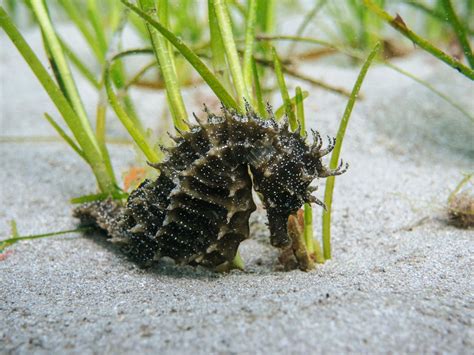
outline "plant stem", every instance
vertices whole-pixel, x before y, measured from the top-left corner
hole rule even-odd
[[[293,77],[307,82],[313,85],[321,88],[328,91],[344,96],[349,97],[350,93],[346,89],[328,84],[320,80],[316,79],[304,74],[298,72],[285,66],[283,68],[283,72],[288,75]]]
[[[313,255],[315,250],[314,244],[313,229],[313,212],[312,207],[310,203],[304,203],[304,224],[303,233],[307,251],[309,255]],[[295,103],[297,116],[300,127],[300,132],[299,132],[302,137],[306,137],[306,128],[304,110],[304,106],[303,99],[304,101],[303,93],[301,87],[297,86],[295,94]]]
[[[108,45],[106,37],[103,28],[103,26],[100,20],[99,10],[97,6],[97,0],[87,0],[87,16],[91,23],[95,33],[95,41],[99,47],[103,58],[107,51]]]
[[[117,97],[114,92],[112,86],[110,79],[110,63],[107,63],[104,72],[104,82],[107,94],[111,105],[116,113],[118,117],[133,139],[137,145],[147,158],[149,162],[154,163],[158,162],[160,160],[160,156],[158,154],[149,144],[147,140],[140,130],[136,127],[132,119],[128,115],[124,109],[120,104]]]
[[[268,34],[272,32],[274,27],[274,19],[275,7],[276,3],[275,0],[257,0],[258,2],[257,8],[258,14],[258,19],[260,26],[260,30],[264,33]]]
[[[232,266],[233,268],[238,269],[243,271],[245,268],[245,263],[241,256],[239,251],[238,250],[233,260],[232,261]]]
[[[295,113],[291,101],[283,73],[281,63],[276,52],[275,48],[272,48],[273,60],[273,65],[283,101],[283,103],[285,106],[285,112],[289,120],[291,130],[295,131],[297,127],[297,122]]]
[[[55,232],[40,234],[35,235],[21,236],[17,235],[16,229],[14,232],[15,235],[11,238],[6,239],[4,240],[0,240],[0,253],[7,247],[17,242],[21,241],[30,240],[48,237],[62,235],[72,233],[80,233],[92,230],[94,228],[88,227],[84,227],[82,228],[78,228],[74,229]]]
[[[448,19],[451,25],[455,32],[460,43],[463,48],[463,51],[468,62],[472,70],[474,67],[474,57],[466,32],[466,30],[456,14],[450,0],[442,0],[443,6]]]
[[[123,4],[160,32],[186,59],[191,64],[226,107],[230,108],[239,109],[237,103],[202,60],[181,40],[144,12],[126,0],[120,0]]]
[[[300,37],[303,33],[310,22],[316,15],[325,4],[328,0],[321,0],[317,2],[316,2],[315,6],[306,14],[302,22],[299,26],[295,34],[296,37]],[[287,53],[287,57],[291,56],[295,51],[297,42],[293,42],[290,46]]]
[[[45,113],[44,115],[45,119],[49,122],[60,136],[60,137],[64,139],[69,146],[82,158],[87,162],[87,160],[85,156],[83,151],[78,147],[74,141],[54,120],[49,114]]]
[[[469,182],[474,175],[474,173],[469,173],[471,174],[466,174],[464,177],[458,184],[455,188],[450,194],[448,198],[448,203],[451,203],[463,186]]]
[[[48,12],[42,0],[32,0],[31,3],[35,14],[40,25],[41,30],[44,35],[43,37],[46,41],[46,45],[51,54],[60,76],[58,79],[64,86],[64,93],[70,102],[77,115],[78,115],[82,122],[87,134],[93,136],[93,133],[89,123],[87,117],[83,104],[78,92],[68,64],[60,43],[49,17]]]
[[[244,101],[249,99],[248,91],[246,87],[238,54],[232,31],[230,18],[228,12],[227,6],[223,0],[212,0],[214,7],[223,43],[232,78],[233,84],[235,88],[238,102],[241,110],[244,110]]]
[[[95,74],[89,69],[77,55],[67,44],[62,38],[58,37],[62,48],[67,57],[69,58],[72,63],[87,80],[97,89],[100,87],[100,84],[96,78]]]
[[[286,104],[284,103],[274,111],[274,115],[275,119],[279,120],[285,114],[286,110]],[[293,108],[297,103],[297,99],[296,96],[295,96],[290,99],[290,101]],[[302,100],[305,100],[309,95],[308,91],[303,91],[302,94]]]
[[[217,76],[225,87],[229,89],[231,87],[227,71],[227,66],[225,52],[221,34],[219,28],[214,6],[212,0],[208,0],[208,15],[210,34],[211,61],[212,65]]]
[[[77,142],[81,148],[95,176],[101,191],[108,194],[113,195],[116,189],[114,176],[110,175],[106,168],[98,145],[93,134],[88,134],[87,129],[83,127],[84,122],[80,119],[68,101],[42,64],[13,23],[4,9],[0,5],[0,25],[17,48],[53,102],[71,130]]]
[[[474,116],[468,112],[460,105],[425,81],[385,60],[380,60],[380,62],[390,68],[406,76],[424,86],[454,107],[472,121],[474,121]],[[264,40],[290,40],[299,41],[323,45],[333,49],[350,57],[360,59],[364,59],[363,55],[356,51],[344,48],[340,46],[309,37],[281,36],[257,36],[257,39]],[[302,78],[298,76],[294,76],[303,80],[308,79],[315,80],[311,78]],[[340,93],[349,96],[349,94],[343,89],[339,89],[345,91]],[[326,88],[331,91],[338,88]],[[286,72],[290,75],[293,73]],[[267,65],[266,63],[262,63],[263,65]]]
[[[153,60],[149,62],[145,65],[139,70],[131,77],[130,77],[124,85],[122,89],[124,90],[128,90],[131,86],[139,82],[143,75],[151,69],[158,65],[158,64],[155,58]]]
[[[99,44],[96,39],[91,32],[87,24],[84,20],[84,16],[81,15],[75,1],[67,0],[58,0],[59,3],[64,9],[71,20],[77,27],[84,37],[89,45],[92,49],[97,59],[102,63],[105,59],[105,52],[102,51]]]
[[[257,104],[257,109],[260,116],[260,117],[264,118],[268,115],[267,114],[263,98],[261,86],[257,67],[254,58],[252,58],[252,70],[254,79],[255,93]]]
[[[313,212],[311,204],[305,202],[304,207],[304,238],[307,250],[310,255],[314,254],[315,248],[314,249],[313,228]]]
[[[166,87],[166,92],[170,110],[172,114],[174,125],[178,130],[187,130],[188,128],[185,123],[187,120],[187,114],[179,86],[177,76],[174,67],[168,43],[164,37],[149,24],[147,24],[150,38],[153,45],[155,55],[159,64],[160,68]],[[156,16],[157,10],[155,6],[155,0],[140,0],[140,4],[143,10],[152,18]],[[168,0],[159,0],[159,19],[165,28],[168,19]]]
[[[257,35],[255,40],[262,41],[272,41],[279,40],[298,41],[305,42],[322,45],[323,46],[337,49],[336,46],[329,42],[309,37],[305,37],[289,35]]]
[[[474,80],[474,71],[436,47],[426,40],[416,34],[416,33],[409,29],[400,16],[393,17],[377,5],[371,0],[363,0],[366,7],[372,12],[387,23],[392,27],[426,51],[472,80]]]
[[[243,75],[246,88],[248,93],[250,93],[253,85],[252,84],[253,70],[252,65],[253,59],[254,43],[256,23],[256,8],[257,4],[256,0],[249,0],[248,5],[248,10],[246,18],[245,46],[244,52],[243,65]],[[258,104],[252,94],[252,103],[255,108]]]
[[[268,35],[272,33],[274,28],[274,24],[275,0],[257,0],[257,33],[260,33]],[[261,53],[262,57],[267,60],[272,61],[272,47],[271,43],[266,42],[261,44],[259,42],[256,47],[257,52]],[[265,70],[266,68],[259,67],[260,71],[259,74],[264,82],[268,70]]]
[[[297,116],[298,121],[300,125],[300,135],[303,137],[307,136],[306,135],[306,128],[304,110],[304,102],[303,104],[304,97],[302,89],[298,86],[295,91],[295,101]]]
[[[133,103],[124,86],[126,76],[124,66],[122,61],[116,60],[111,68],[111,78],[117,90],[123,90],[125,94],[122,97],[125,110],[138,129],[144,132],[144,129],[140,120],[136,113]],[[121,48],[120,44],[123,31],[127,23],[129,11],[127,9],[121,10],[121,14],[118,19],[117,23],[113,30],[110,41],[105,57],[108,58],[116,52],[122,49]],[[100,63],[104,65],[104,61]]]
[[[339,158],[346,129],[354,106],[364,79],[369,68],[373,60],[377,54],[380,48],[380,43],[377,43],[370,53],[362,67],[353,88],[340,123],[336,138],[336,143],[332,153],[329,167],[332,169],[337,169]],[[323,212],[322,234],[324,257],[326,260],[331,258],[331,236],[330,232],[331,222],[331,216],[332,200],[335,182],[335,176],[331,176],[326,179],[326,183],[324,201],[326,208]]]

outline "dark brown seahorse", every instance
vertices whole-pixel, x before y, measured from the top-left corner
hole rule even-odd
[[[321,136],[313,130],[313,145],[308,145],[298,131],[290,132],[287,119],[278,125],[269,109],[269,119],[262,119],[248,108],[246,115],[224,108],[219,116],[206,109],[207,121],[203,122],[196,117],[198,124],[191,126],[189,131],[173,138],[177,145],[166,149],[168,155],[163,162],[151,165],[161,172],[155,181],[146,180],[132,192],[124,206],[110,200],[85,204],[75,209],[75,216],[81,219],[82,224],[94,225],[106,231],[112,241],[123,243],[126,253],[137,263],[146,265],[161,257],[167,256],[182,264],[197,264],[213,267],[233,260],[240,243],[249,237],[249,217],[256,207],[252,197],[252,188],[258,193],[267,212],[272,246],[285,249],[291,243],[287,229],[288,217],[296,212],[306,201],[324,205],[310,193],[315,189],[309,185],[315,179],[342,174],[348,168],[341,163],[337,169],[331,170],[323,165],[321,158],[331,152],[335,144],[335,139],[329,139],[329,146],[323,149]]]

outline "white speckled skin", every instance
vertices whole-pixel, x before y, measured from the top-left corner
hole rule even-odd
[[[145,181],[131,195],[123,208],[115,208],[112,201],[88,203],[75,209],[75,215],[85,224],[92,224],[106,231],[113,241],[125,242],[127,254],[140,264],[148,265],[162,257],[169,257],[181,264],[197,264],[214,267],[233,260],[241,242],[249,237],[249,217],[256,207],[252,197],[252,188],[262,196],[263,205],[267,209],[272,246],[287,247],[291,242],[288,236],[287,223],[289,215],[294,213],[306,202],[319,201],[311,195],[309,185],[315,178],[341,174],[346,170],[341,166],[333,172],[322,165],[321,158],[333,149],[335,141],[331,139],[328,148],[322,148],[323,143],[319,133],[313,131],[314,143],[308,146],[298,132],[290,133],[286,119],[280,124],[276,123],[269,108],[269,119],[261,119],[248,107],[245,115],[223,108],[220,116],[212,113],[206,108],[206,122],[192,127],[189,132],[182,132],[180,137],[175,137],[176,146],[166,149],[168,154],[164,161],[153,166],[160,170],[160,177],[155,181]]]

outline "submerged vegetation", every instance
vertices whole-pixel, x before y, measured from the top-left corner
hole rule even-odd
[[[410,28],[409,20],[391,12],[392,3],[381,0],[348,0],[339,2],[315,1],[314,7],[303,17],[295,33],[275,33],[278,6],[289,6],[286,1],[249,0],[245,1],[207,0],[207,11],[201,11],[193,0],[84,1],[62,1],[25,0],[6,2],[7,10],[0,6],[0,25],[28,64],[56,107],[68,130],[50,114],[45,113],[45,117],[64,140],[90,167],[97,182],[98,192],[74,199],[74,204],[106,200],[118,205],[125,203],[129,193],[117,181],[106,142],[107,111],[111,108],[124,127],[143,158],[157,167],[166,155],[160,144],[168,141],[164,132],[150,132],[139,117],[139,111],[128,92],[134,87],[165,89],[168,113],[180,140],[191,127],[189,109],[183,96],[182,89],[202,81],[226,109],[243,116],[253,112],[262,119],[273,121],[267,108],[274,91],[279,91],[282,100],[273,103],[276,122],[286,115],[290,131],[307,141],[304,105],[309,93],[299,86],[292,97],[287,81],[290,76],[322,89],[348,97],[348,103],[341,120],[330,161],[329,169],[337,169],[343,141],[352,110],[358,98],[365,75],[373,61],[382,63],[417,81],[450,103],[472,121],[472,115],[447,94],[442,93],[413,74],[402,70],[389,61],[393,57],[403,55],[412,49],[385,29],[390,26],[419,47],[453,68],[470,80],[474,79],[474,58],[470,44],[473,7],[470,1],[435,0],[427,4],[422,1],[396,1],[397,6],[415,10],[425,22],[414,30]],[[293,209],[283,224],[293,242],[293,252],[299,268],[306,269],[331,258],[331,211],[335,177],[330,175],[325,186],[321,244],[313,234],[315,218],[309,200],[303,199],[298,207],[303,207],[297,215]],[[341,54],[362,69],[351,91],[313,78],[295,69],[294,63],[299,60],[314,60]],[[27,13],[31,22],[41,30],[44,45],[52,75],[27,43],[15,24],[20,13]],[[70,21],[81,35],[94,57],[94,65],[85,62],[70,43],[57,31],[56,17]],[[94,118],[87,114],[74,75],[82,75],[97,91],[98,101]],[[137,47],[122,49],[122,34],[131,28],[142,42]],[[131,68],[126,60],[133,56],[147,56],[150,60],[139,68]],[[56,234],[20,237],[15,228],[14,236],[1,244],[2,249],[19,240],[48,236]],[[304,36],[310,26],[315,26],[323,37],[317,38]],[[459,50],[455,55],[448,54],[443,48],[454,40]],[[233,246],[234,265],[242,266],[237,244]],[[438,44],[429,39],[435,32],[446,34]],[[282,41],[291,41],[286,51],[276,45]],[[289,185],[296,183],[296,179],[285,182]]]
[[[448,215],[450,223],[460,228],[474,228],[474,182],[473,178],[474,174],[471,173],[466,175],[459,183],[449,196],[448,201]]]

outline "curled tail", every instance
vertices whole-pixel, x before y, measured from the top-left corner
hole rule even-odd
[[[122,215],[123,205],[118,202],[111,199],[109,199],[102,201],[96,201],[82,204],[73,210],[73,216],[79,219],[82,226],[90,226],[105,231],[108,237],[118,241],[122,239],[124,231],[123,231],[118,222],[118,216]]]
[[[104,231],[112,242],[121,244],[125,253],[136,263],[143,266],[151,264],[159,249],[155,236],[162,224],[169,201],[168,195],[174,186],[170,179],[163,175],[155,181],[146,180],[136,189],[130,195],[125,205],[117,201],[110,199],[83,204],[75,209],[73,213],[76,218],[80,219],[82,225],[92,226]]]

